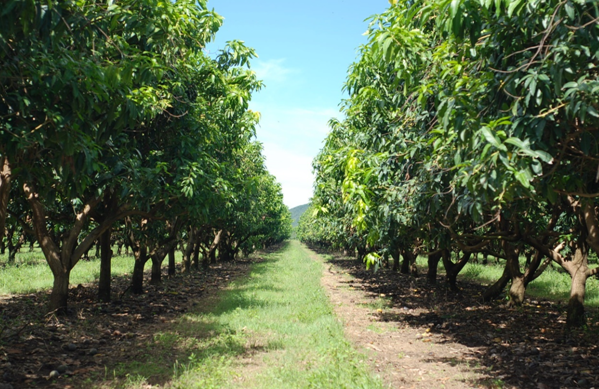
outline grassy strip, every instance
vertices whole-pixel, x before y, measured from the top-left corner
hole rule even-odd
[[[26,252],[18,253],[14,265],[6,265],[0,268],[0,294],[12,294],[27,293],[50,289],[53,283],[53,278],[52,273],[41,251],[37,249],[33,252]],[[98,281],[100,270],[100,259],[93,259],[88,261],[82,260],[75,266],[71,273],[70,282],[73,285],[88,283]],[[132,256],[122,256],[113,256],[111,269],[113,276],[123,275],[132,272],[134,260]],[[6,263],[6,256],[0,259],[0,263]]]
[[[549,299],[566,303],[569,299],[571,283],[571,278],[568,273],[560,270],[556,267],[548,267],[542,274],[527,287],[526,293],[529,297],[541,299]],[[474,263],[468,263],[460,274],[459,279],[466,280],[486,285],[492,284],[501,277],[504,267],[504,263],[497,264],[492,262],[486,265]],[[599,280],[596,276],[587,280],[586,288],[585,303],[586,307],[599,307]],[[425,272],[427,267],[427,259],[424,257],[418,257],[417,263]],[[439,264],[439,271],[444,273],[444,268],[441,261]],[[524,269],[525,258],[521,258],[521,268]]]
[[[265,261],[254,265],[248,278],[234,283],[220,296],[211,309],[203,309],[185,316],[170,331],[157,334],[144,353],[146,357],[139,361],[122,365],[114,374],[126,378],[123,386],[129,388],[141,388],[149,382],[171,388],[335,388],[380,388],[383,384],[369,373],[361,355],[356,352],[345,338],[342,325],[336,317],[320,283],[322,264],[312,260],[306,250],[296,241],[291,241],[279,252],[267,255]],[[166,367],[164,362],[173,354],[177,355],[177,361]]]

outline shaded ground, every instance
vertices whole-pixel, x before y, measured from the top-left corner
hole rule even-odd
[[[337,314],[345,323],[347,336],[367,354],[374,370],[392,388],[461,388],[472,387],[495,388],[599,388],[599,320],[596,312],[592,312],[589,326],[585,331],[564,333],[565,306],[551,301],[529,301],[520,309],[507,308],[500,303],[482,304],[479,299],[484,287],[475,284],[461,283],[462,293],[449,293],[439,277],[438,286],[427,285],[424,277],[414,278],[383,269],[377,273],[366,270],[353,260],[334,255],[326,263],[322,282],[328,291]],[[143,360],[148,348],[144,346],[158,333],[171,328],[178,318],[190,309],[208,308],[216,295],[234,279],[247,274],[251,263],[247,261],[222,263],[208,271],[166,279],[161,286],[148,286],[144,295],[136,296],[124,293],[129,284],[129,277],[120,277],[114,280],[115,303],[97,304],[95,285],[77,286],[72,289],[71,314],[66,317],[45,315],[48,292],[15,296],[0,296],[0,389],[15,388],[83,388],[111,378],[111,372],[124,361]],[[240,359],[245,379],[264,367],[255,354],[245,352]],[[163,359],[164,366],[172,366],[179,357],[174,350]],[[161,385],[173,377],[157,376],[148,384]],[[57,378],[48,378],[52,370],[65,371]]]
[[[488,304],[480,303],[484,286],[460,282],[461,292],[457,294],[448,291],[439,277],[437,286],[427,285],[425,277],[416,278],[383,269],[376,273],[366,270],[354,260],[334,255],[326,263],[323,284],[328,290],[337,313],[345,321],[347,335],[358,345],[366,349],[375,370],[394,388],[459,388],[474,387],[497,388],[599,388],[599,322],[596,312],[592,312],[587,330],[565,333],[565,306],[551,301],[528,301],[522,308],[507,308],[501,301]]]
[[[200,304],[238,277],[247,274],[251,261],[241,261],[221,263],[205,272],[193,272],[189,275],[178,275],[172,278],[165,278],[163,284],[156,286],[146,286],[144,295],[132,295],[126,292],[130,282],[127,276],[115,278],[113,282],[113,303],[97,303],[96,298],[97,290],[95,285],[77,286],[70,290],[69,315],[62,317],[46,314],[49,292],[12,296],[0,296],[0,389],[15,388],[78,388],[89,387],[93,381],[111,378],[110,372],[120,363],[130,360],[139,360],[145,348],[136,346],[145,344],[163,328],[168,328],[179,317],[195,305]],[[164,360],[165,365],[172,366],[178,357],[174,351],[169,360]],[[63,373],[57,378],[49,378],[53,369]]]

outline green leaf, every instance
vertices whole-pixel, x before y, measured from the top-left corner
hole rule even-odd
[[[539,159],[546,163],[550,163],[552,161],[553,157],[548,153],[544,151],[540,150],[533,151]]]
[[[565,5],[565,10],[570,20],[574,20],[575,18],[575,11],[574,7],[571,2],[567,1]]]
[[[526,188],[530,188],[530,184],[529,180],[525,171],[521,170],[516,172],[515,171],[514,177]]]
[[[487,127],[486,126],[481,128],[481,132],[488,142],[494,146],[498,149],[502,151],[507,151],[507,147],[503,144],[501,142],[499,138],[495,136],[491,130]]]
[[[511,144],[523,150],[530,151],[530,149],[527,144],[520,139],[519,138],[511,137],[506,140],[505,143]]]
[[[522,5],[524,5],[523,0],[513,0],[509,3],[508,8],[508,16],[511,18],[514,13],[514,11],[518,10],[515,15],[519,15],[520,10],[523,8]]]
[[[573,81],[572,81],[563,85],[562,89],[569,89],[578,87],[578,83]]]

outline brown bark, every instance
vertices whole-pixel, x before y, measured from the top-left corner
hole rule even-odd
[[[176,271],[175,254],[175,247],[172,247],[168,254],[168,259],[169,257],[168,264],[168,275],[171,276],[175,275]]]
[[[68,280],[70,272],[84,254],[104,232],[116,221],[131,213],[126,206],[121,207],[103,221],[80,241],[82,231],[89,221],[91,213],[101,199],[97,197],[89,199],[83,206],[81,211],[73,217],[69,233],[64,237],[61,248],[53,239],[53,235],[47,230],[45,208],[39,199],[39,195],[32,184],[24,183],[23,189],[32,211],[32,218],[35,235],[50,268],[55,278],[49,309],[54,312],[61,313],[66,313],[68,297]],[[66,278],[67,287],[62,284]],[[60,281],[55,280],[60,277]]]
[[[143,294],[143,283],[144,269],[145,265],[149,258],[147,254],[147,248],[144,244],[141,247],[133,248],[135,259],[134,267],[132,276],[131,285],[131,289],[132,293],[137,294]]]
[[[49,307],[50,311],[59,314],[67,314],[68,291],[70,275],[71,269],[64,267],[57,270],[52,269],[54,277],[53,286],[52,291],[50,296]]]
[[[160,247],[153,251],[150,255],[152,262],[152,267],[150,284],[156,285],[162,282],[161,272],[162,264],[167,254],[173,251],[177,243],[176,237],[173,237],[170,239]]]
[[[586,282],[591,273],[588,267],[588,245],[584,242],[580,241],[574,252],[572,260],[567,262],[567,270],[572,278],[570,297],[568,305],[566,323],[567,327],[582,327],[585,323],[585,319],[584,300],[585,296]]]
[[[571,247],[571,254],[564,258],[560,252],[566,243],[562,242],[556,248],[550,248],[543,242],[531,237],[526,237],[526,241],[542,253],[557,263],[569,273],[572,279],[570,297],[567,312],[566,327],[579,327],[585,325],[584,304],[586,281],[589,277],[599,273],[599,268],[590,269],[588,266],[588,250],[590,245],[596,252],[599,248],[599,227],[596,216],[596,208],[589,202],[584,202],[581,204],[569,197],[570,204],[578,216],[581,226],[580,235],[578,240],[570,243]]]
[[[506,267],[508,268],[512,283],[509,291],[510,301],[510,305],[519,306],[523,303],[525,295],[526,286],[524,276],[520,269],[519,260],[519,251],[515,245],[508,241],[503,241],[504,250],[506,257]]]
[[[487,288],[483,294],[483,301],[488,302],[500,296],[502,292],[510,280],[511,279],[508,264],[507,266],[507,262],[501,277],[493,284]]]
[[[210,252],[209,260],[210,264],[215,264],[217,260],[217,252],[216,248]]]
[[[5,226],[7,214],[7,210],[10,190],[11,188],[12,174],[10,165],[7,157],[5,156],[0,159],[0,237],[4,237]]]
[[[162,264],[164,257],[161,258],[153,256],[152,255],[151,260],[152,263],[150,285],[156,285],[161,283],[162,281],[162,273],[161,275]]]
[[[579,269],[571,273],[572,277],[571,290],[568,305],[566,323],[567,327],[581,327],[586,324],[585,315],[584,302],[587,276],[586,271],[582,265]]]
[[[191,269],[191,255],[192,257],[195,242],[196,228],[191,228],[189,232],[187,243],[185,247],[185,251],[183,253],[183,272],[189,273]]]
[[[100,236],[100,245],[101,249],[100,256],[100,273],[98,285],[99,289],[99,300],[103,302],[109,302],[111,299],[111,261],[112,257],[111,242],[111,229],[109,228]]]
[[[360,245],[360,246],[357,247],[356,258],[356,259],[359,263],[363,263],[365,255],[366,255],[366,247]]]
[[[403,250],[402,253],[403,260],[401,266],[401,273],[406,274],[411,274],[414,276],[418,276],[417,268],[415,264],[416,260],[416,255],[410,250]]]
[[[525,280],[523,274],[516,276],[511,277],[512,283],[510,287],[509,292],[510,299],[509,304],[515,306],[521,306],[524,301],[526,288]]]
[[[402,251],[402,256],[403,260],[401,263],[400,273],[405,274],[409,274],[410,272],[410,263],[412,260],[412,256],[410,251],[409,250],[406,250]]]
[[[192,268],[197,271],[199,271],[199,260],[200,244],[199,239],[196,238],[196,240],[194,246],[192,260]]]
[[[447,250],[443,250],[442,258],[446,272],[446,281],[451,291],[457,292],[460,290],[457,286],[457,277],[459,273],[464,267],[467,263],[471,256],[471,252],[464,252],[461,258],[455,263],[451,259],[451,253]]]
[[[229,233],[226,232],[222,234],[221,239],[219,243],[219,260],[225,262],[234,260],[235,251],[233,245],[232,238]]]
[[[65,239],[63,243],[62,249],[53,241],[46,225],[45,209],[39,199],[39,195],[31,185],[25,183],[23,186],[24,191],[32,210],[34,227],[40,246],[51,269],[54,276],[54,284],[50,300],[49,310],[59,313],[66,313],[68,296],[68,285],[70,272],[86,250],[90,247],[94,240],[84,239],[76,251],[76,245],[78,236],[88,220],[90,211],[99,201],[99,199],[93,199],[84,206],[82,211],[77,215],[69,234]]]
[[[207,269],[208,268],[212,258],[214,257],[216,249],[217,248],[221,238],[222,232],[222,230],[219,230],[213,239],[211,244],[203,250],[202,257],[202,265],[203,269]]]
[[[442,255],[442,251],[438,251],[436,252],[430,253],[428,256],[428,262],[427,279],[428,283],[432,284],[436,284],[436,283],[438,264],[441,259]]]
[[[14,264],[16,260],[16,253],[18,253],[23,245],[25,241],[25,235],[23,234],[20,235],[18,241],[17,239],[16,244],[13,239],[16,232],[16,227],[10,228],[10,227],[6,229],[6,233],[8,248],[8,264]]]
[[[392,247],[391,255],[393,260],[392,269],[395,272],[399,271],[400,265],[400,253],[399,249],[393,248]]]

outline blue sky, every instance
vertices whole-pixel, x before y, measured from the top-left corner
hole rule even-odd
[[[333,117],[340,117],[339,104],[343,98],[342,89],[349,65],[356,60],[358,46],[366,42],[365,32],[369,24],[363,20],[370,16],[384,11],[389,4],[387,0],[309,0],[300,2],[265,0],[244,1],[236,0],[209,0],[208,6],[225,18],[224,25],[216,36],[216,41],[207,48],[211,51],[216,51],[224,46],[226,41],[236,39],[255,49],[259,57],[252,62],[252,68],[267,86],[253,97],[250,109],[261,112],[261,123],[257,131],[257,139],[263,143],[267,168],[282,185],[285,204],[291,208],[308,202],[313,192],[312,160],[321,148],[328,131],[327,121]]]

